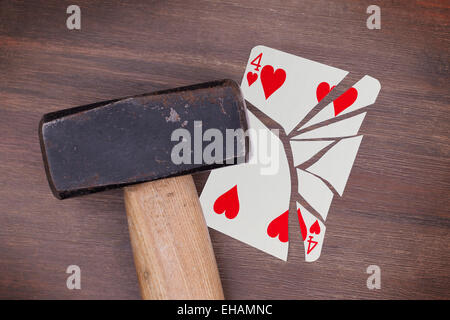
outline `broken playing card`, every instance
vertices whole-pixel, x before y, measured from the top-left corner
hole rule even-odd
[[[322,248],[325,231],[326,229],[324,224],[317,218],[306,209],[297,202],[297,214],[299,222],[301,236],[304,243],[305,255],[305,259],[308,263],[316,260],[319,258]]]
[[[288,135],[317,103],[315,92],[318,85],[323,82],[337,84],[346,76],[348,72],[316,62],[263,46],[256,46],[251,50],[250,58],[245,71],[241,86],[245,99],[251,103],[281,125]]]
[[[283,145],[277,136],[273,133],[248,110],[248,125],[250,129],[250,149],[248,163],[212,170],[200,196],[200,200],[206,221],[208,226],[286,261],[288,249],[287,241],[288,237],[287,223],[282,222],[272,224],[270,237],[267,233],[268,225],[279,216],[288,211],[291,192],[289,168]],[[270,168],[277,169],[271,173]]]
[[[297,202],[297,215],[299,223],[299,236],[304,241],[306,262],[319,259],[324,239],[326,219],[334,196],[342,196],[363,136],[357,134],[366,115],[365,109],[358,111],[374,103],[380,89],[379,81],[367,75],[315,115],[293,135],[292,132],[311,111],[349,72],[263,46],[257,46],[252,49],[241,84],[241,89],[245,99],[278,123],[284,129],[283,136],[294,137],[284,143],[254,115],[249,112],[249,128],[265,132],[271,139],[261,139],[259,134],[250,134],[250,163],[218,169],[211,172],[202,192],[200,200],[208,226],[286,261],[288,250],[288,238],[289,204],[291,200],[301,198],[309,205],[307,209]],[[296,172],[299,184],[291,188],[291,172]],[[277,165],[277,170],[267,170],[267,162]],[[290,170],[287,157],[292,158],[295,170]],[[263,144],[271,141],[276,147],[269,148]],[[340,118],[351,111],[353,116]],[[285,155],[290,148],[292,155]]]

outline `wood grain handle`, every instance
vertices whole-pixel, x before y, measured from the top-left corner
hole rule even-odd
[[[211,242],[192,176],[188,175],[153,181],[135,185],[124,188],[125,203],[132,246],[137,273],[143,299],[224,299],[223,291]]]

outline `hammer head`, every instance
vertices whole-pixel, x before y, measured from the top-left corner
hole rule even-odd
[[[246,129],[245,103],[238,85],[230,80],[217,81],[92,104],[54,112],[44,115],[39,126],[40,143],[48,180],[53,193],[59,199],[115,188],[147,181],[212,169],[217,167],[244,162],[247,156],[247,146],[243,133]],[[211,154],[213,160],[203,157],[203,146],[214,143],[215,149]]]

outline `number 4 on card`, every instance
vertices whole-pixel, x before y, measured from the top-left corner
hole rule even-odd
[[[252,60],[250,64],[256,67],[255,70],[255,71],[259,71],[259,69],[261,66],[261,61],[263,53],[260,53],[256,58]]]

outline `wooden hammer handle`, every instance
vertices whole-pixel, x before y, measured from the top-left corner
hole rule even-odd
[[[211,242],[192,176],[188,175],[153,181],[135,185],[124,188],[125,203],[132,246],[137,273],[143,299],[224,299],[223,291]]]

